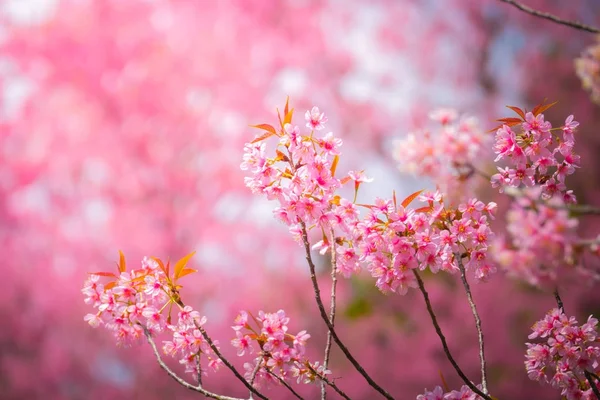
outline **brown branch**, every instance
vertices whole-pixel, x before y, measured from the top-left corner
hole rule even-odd
[[[334,229],[332,227],[331,232],[331,275],[332,283],[330,299],[330,305],[329,320],[332,326],[335,326],[336,302],[337,271],[337,263],[336,246]],[[332,344],[331,332],[328,331],[323,365],[324,369],[327,369],[329,361]],[[325,400],[327,395],[325,382],[321,381],[321,400]]]
[[[393,400],[394,398],[374,381],[352,355],[348,349],[339,338],[332,324],[329,319],[321,298],[320,290],[316,276],[315,267],[311,254],[311,250],[305,223],[300,221],[302,237],[306,255],[306,259],[309,266],[315,299],[322,319],[326,324],[335,342],[342,351],[346,357],[358,372],[364,377],[368,384],[388,400]]]
[[[305,399],[297,393],[285,380],[276,374],[271,371],[272,370],[267,369],[267,372],[280,382],[283,385],[297,398],[303,400]]]
[[[206,340],[210,347],[216,355],[233,373],[248,389],[252,393],[264,400],[269,400],[249,383],[247,381],[237,370],[222,354],[208,335],[204,328],[200,325],[194,320],[194,323],[196,327],[201,333],[204,339]]]
[[[310,363],[307,364],[307,365],[311,372],[317,376],[321,381],[325,383],[331,387],[342,397],[347,400],[351,400],[337,385],[332,381],[328,380],[325,375],[320,373],[314,369]]]
[[[479,347],[479,355],[481,368],[482,382],[482,391],[486,394],[488,394],[487,384],[486,363],[484,352],[484,341],[480,317],[477,311],[476,306],[472,297],[470,286],[467,280],[465,268],[463,264],[461,255],[458,253],[453,254],[457,260],[457,264],[461,274],[461,279],[466,292],[468,301],[474,318],[478,335]]]
[[[518,2],[514,0],[499,0],[512,5],[522,11],[534,16],[552,21],[552,22],[580,30],[592,33],[600,33],[600,29],[575,21],[570,21],[562,19],[552,14],[535,10]]]
[[[564,305],[562,300],[559,294],[558,289],[559,288],[555,288],[553,293],[558,306],[561,313],[565,313],[564,309]]]
[[[413,272],[417,280],[419,288],[423,295],[428,311],[437,334],[441,341],[446,356],[456,371],[459,376],[471,390],[486,400],[493,400],[490,396],[484,393],[471,382],[461,369],[451,354],[444,335],[438,323],[437,318],[434,312],[427,292],[418,271],[413,269]]]
[[[195,386],[189,383],[180,377],[165,364],[150,333],[146,327],[142,326],[145,336],[153,351],[159,365],[168,375],[178,383],[184,387],[193,391],[198,392],[207,397],[219,400],[243,400],[243,399],[225,396],[216,394],[208,391],[202,388],[201,384]]]

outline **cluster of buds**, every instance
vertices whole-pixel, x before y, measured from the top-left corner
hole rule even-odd
[[[93,327],[103,326],[113,333],[119,345],[130,345],[137,342],[147,334],[152,336],[164,332],[170,332],[173,340],[164,342],[163,350],[165,354],[179,357],[179,362],[185,366],[187,372],[198,375],[202,361],[206,361],[209,368],[216,371],[222,362],[214,353],[201,331],[207,319],[190,307],[183,304],[179,294],[181,287],[178,283],[178,279],[197,271],[186,266],[193,253],[179,260],[174,266],[172,275],[170,275],[170,263],[165,264],[159,259],[146,257],[142,260],[141,268],[127,271],[125,258],[121,252],[117,273],[105,272],[91,273],[82,290],[86,302],[98,310],[96,314],[88,314],[83,318]],[[179,310],[176,321],[172,323],[171,312],[174,307]],[[101,276],[114,279],[106,283],[100,282]]]
[[[323,378],[331,372],[317,362],[312,364],[305,356],[306,343],[310,336],[306,331],[301,331],[294,335],[288,333],[289,318],[282,309],[275,313],[265,313],[260,310],[256,318],[244,310],[236,318],[233,326],[236,336],[231,343],[236,349],[239,356],[254,353],[258,354],[253,363],[244,363],[247,381],[257,387],[292,379],[296,379],[298,383],[311,383]],[[254,328],[250,322],[254,322]]]
[[[544,383],[561,390],[561,394],[568,400],[591,399],[596,398],[590,385],[592,384],[599,388],[600,379],[598,375],[600,367],[600,348],[598,344],[597,319],[590,316],[585,324],[579,326],[577,320],[573,317],[568,317],[560,309],[553,309],[541,320],[535,323],[532,329],[533,333],[529,335],[529,339],[540,339],[541,343],[533,344],[528,342],[525,364],[529,378]]]
[[[486,135],[480,128],[476,118],[468,116],[460,116],[454,109],[439,109],[429,113],[429,118],[440,125],[435,131],[423,130],[406,135],[403,139],[394,141],[393,157],[398,161],[398,168],[402,171],[416,174],[420,176],[430,178],[440,190],[452,199],[463,200],[474,191],[469,186],[473,180],[468,179],[473,175],[475,162],[481,155],[483,147],[486,141]]]
[[[575,142],[574,133],[579,123],[574,120],[571,114],[565,121],[564,127],[552,128],[551,122],[545,121],[543,112],[554,104],[535,107],[532,112],[525,112],[517,107],[509,107],[517,113],[519,117],[499,119],[504,124],[496,130],[494,149],[497,155],[495,162],[504,160],[509,164],[504,168],[498,167],[498,173],[491,177],[492,186],[498,188],[502,192],[505,187],[519,188],[523,186],[528,187],[539,186],[543,189],[541,195],[543,199],[549,199],[559,194],[565,203],[577,203],[572,190],[568,190],[565,184],[566,177],[574,173],[575,169],[579,167],[580,158],[573,150]],[[556,134],[557,130],[561,131],[562,135]]]

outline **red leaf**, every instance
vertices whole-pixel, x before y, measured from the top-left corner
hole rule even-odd
[[[518,124],[524,121],[518,118],[503,118],[501,119],[497,119],[496,121],[502,122],[510,126],[510,124]]]
[[[508,108],[512,110],[519,115],[522,119],[523,120],[525,120],[525,112],[518,107],[512,106],[505,106]]]
[[[261,124],[257,125],[251,125],[251,127],[256,128],[263,130],[264,130],[273,134],[275,134],[277,133],[275,129],[272,125],[268,124]]]
[[[110,277],[117,278],[117,277],[114,273],[106,272],[90,272],[89,275],[94,275],[106,277]]]
[[[261,141],[270,137],[276,134],[277,133],[266,132],[266,133],[258,137],[257,137],[249,143],[255,144],[254,143]]]
[[[168,276],[168,269],[166,269],[161,259],[155,257],[151,257],[159,266],[162,271]]]
[[[285,126],[285,124],[291,123],[294,110],[293,108],[286,113],[285,114],[283,122],[283,126]]]
[[[415,212],[428,212],[432,211],[433,208],[430,206],[426,206],[415,210]]]
[[[122,251],[120,249],[119,252],[119,264],[118,269],[120,273],[126,272],[126,264],[125,257]]]
[[[533,115],[536,116],[537,116],[547,110],[559,102],[557,101],[547,105],[541,104],[535,107],[532,111]]]
[[[185,276],[193,273],[198,272],[198,270],[189,268],[184,268],[179,275],[178,278],[181,278]]]
[[[332,177],[335,176],[336,169],[339,161],[339,155],[335,155],[332,162],[331,169],[331,173]]]
[[[393,200],[394,208],[397,209],[397,204],[396,193],[394,189],[393,192]]]
[[[191,253],[190,253],[179,260],[177,262],[174,267],[174,280],[177,280],[181,275],[181,274],[189,260],[195,255],[195,251]]]
[[[289,111],[289,96],[287,96],[286,101],[286,103],[284,109],[284,115],[287,115]]]
[[[409,204],[423,192],[423,190],[420,190],[410,195],[405,199],[401,202],[402,207],[406,208]]]

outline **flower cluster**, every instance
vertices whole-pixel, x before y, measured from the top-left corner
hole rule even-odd
[[[311,383],[331,373],[317,362],[312,364],[305,356],[305,349],[306,343],[310,336],[306,331],[301,331],[295,335],[288,333],[289,318],[282,309],[275,313],[258,312],[258,317],[254,317],[245,311],[241,312],[236,318],[233,326],[236,336],[231,342],[236,349],[239,356],[256,352],[257,356],[253,363],[245,363],[246,375],[248,382],[258,387],[265,384],[276,383],[281,380],[296,378],[297,382]],[[256,325],[253,329],[251,323],[252,319]]]
[[[368,212],[364,219],[346,222],[345,228],[348,236],[339,238],[338,255],[338,268],[347,275],[359,269],[361,263],[366,265],[368,270],[376,280],[376,286],[383,292],[407,293],[409,287],[417,287],[417,282],[412,270],[423,270],[427,268],[436,274],[440,270],[452,273],[459,271],[459,261],[468,270],[473,270],[478,279],[485,280],[495,269],[487,254],[489,240],[493,237],[488,218],[493,217],[496,207],[495,203],[484,204],[476,199],[472,199],[455,209],[445,205],[443,197],[439,192],[422,194],[417,198],[428,205],[417,209],[408,208],[406,200],[400,206],[393,200],[376,199],[375,204],[368,206]]]
[[[559,277],[563,267],[570,266],[572,271],[585,272],[584,268],[579,268],[578,253],[575,249],[578,238],[576,231],[578,224],[578,220],[570,216],[563,201],[557,197],[550,200],[546,204],[538,201],[541,188],[537,187],[522,191],[522,195],[516,199],[507,213],[507,229],[510,239],[500,238],[494,244],[494,256],[497,263],[512,276],[524,280],[534,286],[540,286],[548,283],[554,285]]]
[[[323,227],[331,221],[339,218],[331,208],[336,190],[342,185],[342,181],[334,177],[342,140],[334,136],[331,132],[319,137],[315,136],[315,132],[322,130],[327,119],[316,107],[306,113],[306,126],[311,130],[309,134],[302,135],[299,127],[291,124],[293,110],[288,110],[287,105],[279,133],[270,125],[258,125],[268,133],[257,138],[252,142],[245,145],[241,170],[251,170],[253,176],[245,178],[245,183],[253,192],[266,195],[269,200],[277,200],[280,205],[273,211],[276,217],[290,227],[290,231],[299,239],[300,220],[309,225],[316,223]],[[274,158],[267,158],[265,139],[271,136],[277,136],[279,140]],[[357,182],[367,180],[359,173],[351,173],[345,180],[353,179]]]
[[[416,192],[398,205],[396,199],[376,199],[374,204],[360,204],[340,196],[335,191],[346,182],[355,181],[355,195],[360,183],[370,181],[361,173],[351,172],[341,180],[334,178],[341,141],[329,133],[322,138],[314,137],[314,129],[320,129],[325,118],[316,107],[306,113],[307,125],[311,130],[309,134],[302,136],[298,127],[291,125],[291,116],[288,110],[279,132],[269,125],[258,125],[268,133],[246,145],[242,169],[251,169],[254,176],[246,178],[246,184],[256,193],[261,193],[280,203],[274,214],[290,227],[298,240],[302,226],[320,227],[324,238],[312,247],[323,254],[329,251],[336,251],[337,270],[347,277],[361,270],[361,264],[366,265],[381,291],[405,294],[409,287],[417,287],[417,280],[412,270],[423,270],[456,272],[465,257],[464,268],[473,270],[478,279],[485,279],[495,270],[487,255],[488,241],[492,236],[488,218],[492,217],[496,207],[495,203],[486,204],[473,198],[456,209],[444,206],[444,198],[439,192],[423,194]],[[284,151],[277,149],[274,158],[267,158],[264,139],[275,135],[279,136],[279,145]],[[428,205],[417,209],[409,208],[409,204],[417,197]],[[359,209],[367,209],[366,215],[361,218]],[[335,237],[329,236],[333,228]]]
[[[561,195],[565,203],[577,203],[572,190],[567,190],[565,183],[566,177],[574,173],[575,169],[579,167],[580,157],[572,151],[575,143],[574,133],[579,123],[574,120],[572,114],[567,118],[564,126],[558,128],[563,134],[558,136],[550,122],[546,121],[541,111],[547,109],[550,105],[536,107],[533,112],[525,113],[516,107],[512,107],[522,118],[506,118],[499,120],[506,123],[496,131],[494,149],[497,155],[495,162],[505,160],[509,165],[504,168],[498,167],[498,173],[491,177],[492,187],[499,188],[501,193],[505,187],[526,187],[541,186],[543,190],[541,194],[543,199],[548,199],[557,194]],[[521,128],[515,131],[512,127]]]
[[[126,271],[125,260],[122,253],[117,274],[105,272],[92,273],[86,281],[82,290],[86,302],[99,310],[96,314],[87,314],[84,318],[93,328],[102,325],[113,333],[119,345],[129,345],[144,337],[145,329],[150,335],[171,331],[172,340],[164,342],[163,350],[166,355],[179,356],[179,362],[185,366],[187,372],[197,375],[202,356],[207,362],[209,368],[216,370],[222,361],[215,355],[200,331],[207,318],[201,316],[189,306],[185,306],[180,299],[177,279],[196,271],[185,266],[192,253],[176,263],[173,276],[169,276],[169,263],[165,266],[161,260],[144,257],[139,270]],[[176,322],[172,324],[170,312],[173,305],[179,309]],[[100,282],[101,276],[113,278],[114,280],[105,284]],[[163,313],[168,307],[169,311],[166,317]]]
[[[585,324],[579,326],[577,320],[573,317],[568,317],[558,309],[553,309],[541,320],[536,322],[532,328],[533,333],[529,335],[529,339],[541,338],[542,342],[537,344],[527,343],[527,351],[525,364],[529,378],[543,383],[550,384],[555,388],[561,389],[561,393],[567,400],[595,398],[586,372],[595,386],[599,384],[598,379],[600,351],[597,328],[598,320],[590,316]]]
[[[443,387],[438,386],[432,391],[425,391],[425,393],[417,396],[416,400],[479,400],[482,398],[475,393],[467,386],[463,385],[459,391],[455,390],[445,393],[442,388]],[[476,386],[481,390],[481,385]]]
[[[587,48],[580,57],[575,60],[575,67],[577,75],[581,79],[583,88],[590,91],[592,101],[600,104],[600,42]]]
[[[422,131],[410,133],[404,138],[394,142],[393,156],[399,162],[398,166],[401,171],[414,173],[432,179],[442,192],[454,199],[463,199],[473,192],[467,186],[471,180],[467,179],[474,173],[473,165],[481,154],[486,137],[480,128],[476,119],[468,116],[459,117],[457,111],[450,109],[438,109],[429,114],[430,119],[440,124],[438,132]]]

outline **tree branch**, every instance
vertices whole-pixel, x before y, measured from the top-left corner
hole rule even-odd
[[[332,227],[331,232],[331,273],[332,283],[330,299],[330,307],[329,320],[332,326],[335,326],[336,302],[337,271],[337,260],[335,236],[334,230]],[[327,369],[329,361],[332,343],[331,331],[328,331],[323,365],[325,369]],[[325,382],[321,381],[321,400],[325,400],[327,395]]]
[[[263,395],[244,379],[234,366],[225,358],[208,335],[204,328],[195,321],[194,322],[195,326],[201,333],[204,339],[206,340],[210,347],[216,355],[233,373],[251,392],[260,398],[264,400],[268,400],[268,398]]]
[[[486,394],[488,394],[487,384],[486,363],[484,352],[484,341],[480,318],[473,300],[470,286],[467,280],[465,268],[463,264],[461,255],[458,253],[453,254],[457,260],[458,267],[461,273],[461,279],[466,292],[468,301],[474,318],[478,335],[479,347],[479,354],[482,378],[482,391]]]
[[[429,297],[422,280],[417,270],[413,269],[413,272],[417,280],[419,288],[423,295],[428,311],[437,334],[441,341],[446,356],[460,377],[471,390],[486,400],[492,400],[492,398],[483,392],[472,383],[460,368],[454,359],[449,349],[444,335],[438,323],[437,318],[433,310]]]
[[[546,19],[561,25],[568,26],[575,29],[592,33],[600,33],[600,29],[587,25],[581,23],[576,21],[570,21],[562,19],[552,14],[535,10],[518,2],[514,0],[499,0],[512,5],[522,11],[534,16],[541,18]]]
[[[584,370],[584,374],[590,385],[592,390],[596,397],[596,398],[600,399],[600,392],[598,388],[594,382],[593,377],[587,370]]]
[[[300,222],[302,237],[306,255],[306,259],[309,266],[315,298],[321,317],[326,324],[331,334],[333,339],[354,367],[365,379],[371,387],[372,387],[383,396],[389,400],[393,400],[394,398],[374,381],[352,355],[348,349],[339,338],[331,322],[330,322],[321,298],[320,290],[316,276],[314,264],[311,255],[311,251],[307,233],[305,222]]]
[[[324,374],[321,374],[317,371],[308,363],[308,367],[314,375],[315,374],[322,381],[333,388],[340,396],[347,400],[352,400],[338,387],[337,386],[334,381],[332,381],[328,380]]]
[[[559,294],[558,289],[556,286],[553,293],[558,306],[560,311],[564,314],[565,313],[564,309],[564,305],[562,300]]]
[[[142,326],[145,336],[153,351],[159,365],[166,373],[178,383],[184,387],[193,391],[198,392],[202,394],[207,397],[219,400],[245,400],[243,399],[219,395],[208,391],[202,388],[201,384],[195,386],[189,383],[180,377],[167,366],[162,359],[160,354],[154,341],[150,333],[146,327]]]
[[[273,373],[271,370],[267,369],[267,372],[271,375],[276,379],[290,391],[295,397],[299,399],[304,400],[304,398],[297,393],[287,382],[279,376]]]

